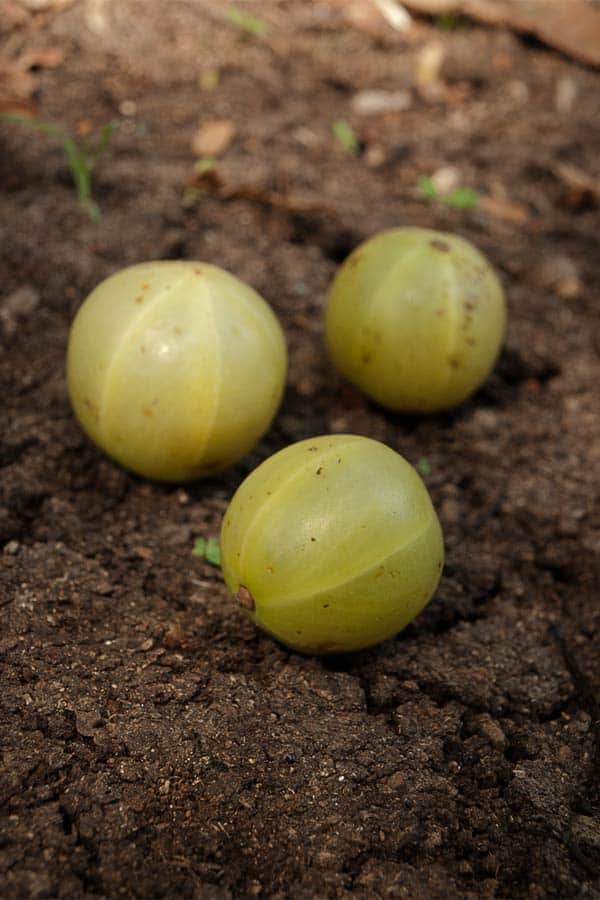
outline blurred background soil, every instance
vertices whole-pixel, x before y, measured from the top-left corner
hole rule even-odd
[[[103,214],[97,224],[79,207],[64,154],[52,138],[12,121],[0,121],[0,374],[3,411],[0,438],[0,629],[2,738],[0,868],[2,898],[139,897],[240,898],[384,897],[429,898],[599,897],[600,853],[600,676],[598,583],[600,434],[599,219],[600,74],[524,33],[452,13],[416,17],[406,30],[388,2],[246,2],[234,7],[211,0],[81,0],[57,2],[1,1],[0,6],[0,108],[53,122],[82,140],[94,140],[109,121],[118,124],[94,173],[94,194]],[[374,649],[344,658],[312,659],[288,651],[254,630],[228,598],[218,569],[192,553],[195,538],[217,536],[226,503],[244,476],[264,457],[293,441],[328,431],[372,435],[400,451],[423,472],[446,533],[447,563],[437,597],[403,634]],[[290,368],[285,402],[273,427],[252,455],[220,478],[180,487],[146,483],[117,468],[87,441],[70,414],[63,365],[69,325],[80,303],[98,281],[127,264],[154,258],[202,259],[226,267],[261,292],[280,316],[289,343]],[[332,372],[322,345],[323,296],[338,264],[357,243],[381,229],[405,224],[457,231],[486,252],[504,282],[511,316],[506,346],[495,373],[471,401],[451,413],[424,418],[392,416],[367,401]]]

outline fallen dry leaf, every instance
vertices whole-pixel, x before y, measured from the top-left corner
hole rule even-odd
[[[422,97],[427,100],[439,100],[445,95],[445,85],[441,77],[441,70],[445,56],[445,49],[441,42],[436,40],[428,43],[420,50],[417,58],[416,75],[416,85]]]
[[[530,214],[528,209],[524,205],[508,200],[490,196],[481,196],[478,201],[478,208],[485,213],[493,218],[521,226],[525,225],[530,220]]]
[[[34,105],[31,99],[36,87],[36,79],[24,69],[19,63],[11,62],[0,57],[0,112],[29,113],[33,112]]]
[[[13,28],[25,25],[30,21],[30,14],[15,0],[3,0],[0,4],[0,32],[10,31]]]
[[[387,38],[395,32],[405,32],[410,28],[412,21],[404,6],[395,0],[328,0],[329,4],[340,11],[343,17],[348,24],[376,38]]]
[[[37,48],[28,50],[24,52],[19,61],[20,65],[25,69],[40,68],[57,68],[63,64],[65,57],[64,51],[58,48],[45,47],[47,48]]]
[[[596,205],[600,198],[600,179],[593,176],[571,163],[557,163],[552,168],[553,174],[565,185],[565,191],[560,199],[561,205],[567,209],[574,210]]]
[[[584,63],[600,67],[600,9],[597,4],[583,0],[403,0],[406,6],[413,11],[434,15],[449,13],[461,13],[473,19],[492,25],[506,26],[518,31],[535,35],[541,41]]]
[[[73,4],[77,0],[18,0],[24,7],[33,12],[52,10],[58,10],[63,9]]]
[[[530,274],[531,281],[537,287],[551,292],[562,299],[574,299],[581,295],[583,287],[578,268],[574,260],[563,254],[543,260]]]
[[[363,90],[355,94],[352,99],[352,107],[355,112],[361,115],[371,115],[389,112],[404,111],[410,108],[412,102],[412,98],[410,92],[406,90],[389,91],[383,90]]]
[[[231,144],[235,136],[235,124],[229,120],[214,120],[203,123],[192,138],[191,145],[193,152],[200,157],[218,157],[224,154]]]

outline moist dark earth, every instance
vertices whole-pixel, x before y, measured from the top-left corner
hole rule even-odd
[[[81,137],[119,123],[93,175],[102,218],[95,224],[79,206],[62,149],[46,135],[9,121],[0,122],[1,397],[0,472],[2,727],[0,870],[2,898],[311,898],[372,897],[433,898],[600,897],[600,613],[598,593],[600,431],[599,228],[597,201],[600,75],[527,38],[472,22],[420,20],[403,36],[382,19],[367,31],[347,21],[342,3],[242,3],[270,27],[260,36],[228,19],[226,3],[84,0],[34,14],[12,0],[0,29],[5,59],[51,47],[59,58],[36,57],[36,115]],[[421,468],[444,529],[447,559],[440,587],[429,607],[403,633],[373,649],[344,657],[310,658],[291,652],[255,630],[227,595],[219,569],[191,553],[197,537],[217,537],[225,507],[239,483],[262,459],[295,440],[338,431],[380,438]],[[162,258],[199,259],[220,265],[247,281],[271,303],[285,330],[291,357],[285,399],[272,428],[250,456],[218,478],[185,485],[150,484],[118,468],[86,439],[70,411],[63,369],[68,330],[79,304],[99,281],[129,263]],[[473,398],[455,411],[421,418],[390,414],[365,399],[333,372],[322,343],[322,313],[328,284],[344,256],[377,230],[415,224],[462,234],[486,254],[502,278],[509,309],[508,339],[495,371]],[[236,132],[209,174],[194,174],[193,134],[212,119],[229,121]],[[477,190],[480,201],[464,209],[422,196],[417,183],[449,167],[457,184]],[[407,91],[400,109],[362,113],[355,96],[364,90]],[[346,119],[357,138],[355,153],[332,134],[334,120]],[[441,46],[441,68],[429,78],[425,48]]]

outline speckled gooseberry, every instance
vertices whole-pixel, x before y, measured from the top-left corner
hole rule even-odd
[[[138,264],[118,272],[98,285],[80,307],[71,328],[67,356],[67,381],[74,412],[89,437],[120,464],[145,477],[163,481],[184,481],[218,472],[245,455],[267,429],[281,400],[286,373],[286,352],[283,334],[273,311],[257,293],[236,277],[211,264],[186,261],[160,261]]]
[[[381,405],[396,411],[427,413],[452,407],[462,402],[480,386],[493,368],[504,337],[506,318],[505,303],[500,282],[486,259],[472,244],[458,236],[422,228],[404,227],[381,233],[358,247],[339,269],[328,294],[325,328],[327,345],[334,364],[345,377]]]
[[[250,474],[236,492],[224,517],[221,534],[221,563],[227,586],[257,625],[288,646],[309,653],[320,654],[353,651],[373,645],[397,633],[421,611],[435,591],[443,565],[443,541],[439,522],[427,491],[417,472],[402,456],[378,441],[354,435],[337,435],[312,438],[293,444],[271,456]]]

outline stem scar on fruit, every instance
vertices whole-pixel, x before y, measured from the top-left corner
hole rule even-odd
[[[242,585],[240,585],[236,595],[237,600],[242,607],[249,610],[255,610],[255,604],[254,599],[251,593],[247,588]]]

